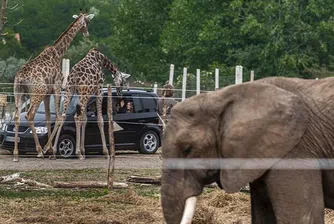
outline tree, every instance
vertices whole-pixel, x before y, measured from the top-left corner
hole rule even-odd
[[[1,2],[0,17],[0,36],[4,35],[3,34],[3,28],[7,21],[6,13],[7,5],[7,0],[2,0]]]
[[[103,42],[105,43],[119,59],[122,68],[128,73],[142,80],[153,80],[161,82],[165,81],[168,74],[168,64],[164,59],[164,55],[163,50],[160,45],[160,35],[164,25],[168,18],[168,8],[170,4],[169,0],[156,1],[154,0],[125,0],[120,2],[117,8],[112,13],[113,34]]]

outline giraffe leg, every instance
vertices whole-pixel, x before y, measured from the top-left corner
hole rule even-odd
[[[76,152],[75,152],[79,159],[84,159],[81,153],[80,148],[80,143],[81,131],[82,119],[82,115],[77,113],[74,117],[76,125]]]
[[[13,160],[14,162],[18,162],[19,161],[18,152],[18,132],[20,124],[20,109],[22,105],[22,94],[20,93],[15,93],[15,105],[16,103],[15,115],[14,119],[15,123],[15,138],[14,149],[13,156],[14,156]]]
[[[62,127],[64,123],[69,102],[71,101],[72,95],[70,91],[71,90],[68,90],[65,96],[63,110],[61,116],[57,116],[55,126],[50,136],[49,137],[47,144],[44,147],[43,152],[45,153],[51,149],[51,146],[52,148],[53,154],[53,158],[51,155],[50,159],[56,159],[56,157],[55,155],[57,151],[57,145]],[[56,136],[53,147],[52,147],[52,142],[55,136]]]
[[[83,128],[84,119],[88,120],[87,119],[86,114],[86,109],[88,101],[90,97],[91,96],[82,95],[84,94],[80,93],[80,101],[79,99],[80,105],[77,105],[77,111],[75,116],[76,128],[76,155],[77,155],[79,159],[84,159],[84,156],[86,155],[82,155],[81,146],[83,143],[84,145],[84,137],[82,137],[82,133],[84,135],[85,133],[85,131],[82,132],[81,129],[85,128],[85,125]],[[83,138],[83,142],[82,140],[81,138]],[[85,115],[85,119],[84,117]]]
[[[102,87],[99,91],[96,101],[97,113],[97,117],[98,125],[100,132],[102,143],[103,150],[103,154],[104,154],[107,159],[109,155],[109,153],[106,145],[106,141],[104,129],[104,122],[102,114],[102,106],[103,96]]]
[[[56,125],[58,122],[58,128],[59,126],[60,121],[61,123],[62,117],[60,114],[60,108],[61,90],[61,82],[57,82],[55,85],[55,95],[54,93],[55,101],[56,119]],[[53,147],[52,150],[52,156],[48,157],[51,159],[56,159],[56,154],[57,150],[56,147]],[[50,144],[49,148],[44,148],[47,150],[49,150],[52,143],[52,141],[57,130],[55,130],[53,134],[52,138],[49,138],[48,142],[51,142],[48,144]],[[66,115],[66,110],[65,113]]]
[[[55,128],[53,132],[54,133],[56,131],[57,131],[57,133],[54,143],[53,148],[54,155],[55,153],[54,151],[56,150],[57,152],[57,144],[60,136],[61,130],[65,121],[66,115],[66,111],[65,114],[62,114],[61,119],[61,120],[57,122],[59,123],[57,127],[58,130],[56,130],[56,127]],[[51,138],[50,145],[52,141],[52,135]],[[52,159],[51,157],[50,159]]]
[[[43,99],[45,94],[38,93],[40,94],[36,95],[32,95],[31,98],[31,105],[28,112],[26,116],[26,118],[29,123],[29,125],[33,135],[36,147],[36,150],[38,154],[37,157],[39,158],[43,158],[42,148],[39,142],[37,134],[35,128],[34,123],[34,119],[36,111],[38,108],[38,107]]]
[[[85,157],[85,133],[87,121],[87,118],[86,107],[84,111],[83,109],[82,119],[81,134],[81,138],[80,147],[81,153],[84,159]]]
[[[48,130],[48,139],[50,139],[51,131],[51,125],[50,118],[51,120],[50,109],[50,95],[46,95],[44,98],[45,113],[46,119],[46,126]],[[47,153],[45,152],[43,151],[43,153]]]

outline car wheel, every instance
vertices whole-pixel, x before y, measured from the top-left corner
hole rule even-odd
[[[69,135],[65,134],[66,135],[61,135],[58,142],[57,147],[57,151],[58,155],[59,155],[63,158],[67,158],[71,157],[75,155],[75,142],[73,137]]]
[[[146,131],[142,136],[140,142],[140,147],[139,152],[143,154],[153,154],[158,150],[159,144],[159,139],[157,133],[153,131]]]

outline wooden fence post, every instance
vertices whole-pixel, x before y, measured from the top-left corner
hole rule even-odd
[[[250,77],[250,81],[253,82],[254,80],[254,70],[251,70]]]
[[[216,68],[215,71],[215,90],[219,89],[219,69]]]
[[[63,59],[62,62],[62,71],[64,79],[63,78],[62,88],[65,88],[67,81],[68,76],[70,71],[70,60],[68,59]]]
[[[112,89],[111,85],[108,85],[108,95],[107,108],[108,120],[109,128],[108,126],[109,136],[109,157],[108,176],[108,189],[110,192],[113,188],[114,176],[115,156],[114,136],[113,116],[113,112],[112,93]]]
[[[183,78],[182,93],[182,100],[183,102],[186,98],[186,90],[187,74],[187,69],[185,66],[183,69]]]
[[[174,64],[171,64],[170,67],[169,82],[169,84],[173,85],[174,70]]]
[[[197,95],[200,94],[200,69],[197,69],[196,72],[196,91]]]
[[[156,95],[158,93],[157,89],[158,89],[157,81],[156,83],[155,81],[153,90]]]
[[[243,67],[239,65],[236,66],[235,75],[235,84],[241,84],[243,81]]]

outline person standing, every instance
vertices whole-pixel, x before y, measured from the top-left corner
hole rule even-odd
[[[167,82],[162,89],[162,97],[158,100],[157,105],[157,111],[160,118],[159,124],[163,126],[163,131],[164,131],[168,122],[168,120],[170,117],[172,107],[177,103],[178,103],[173,97],[174,93],[174,89],[173,85],[169,84],[167,80]]]

